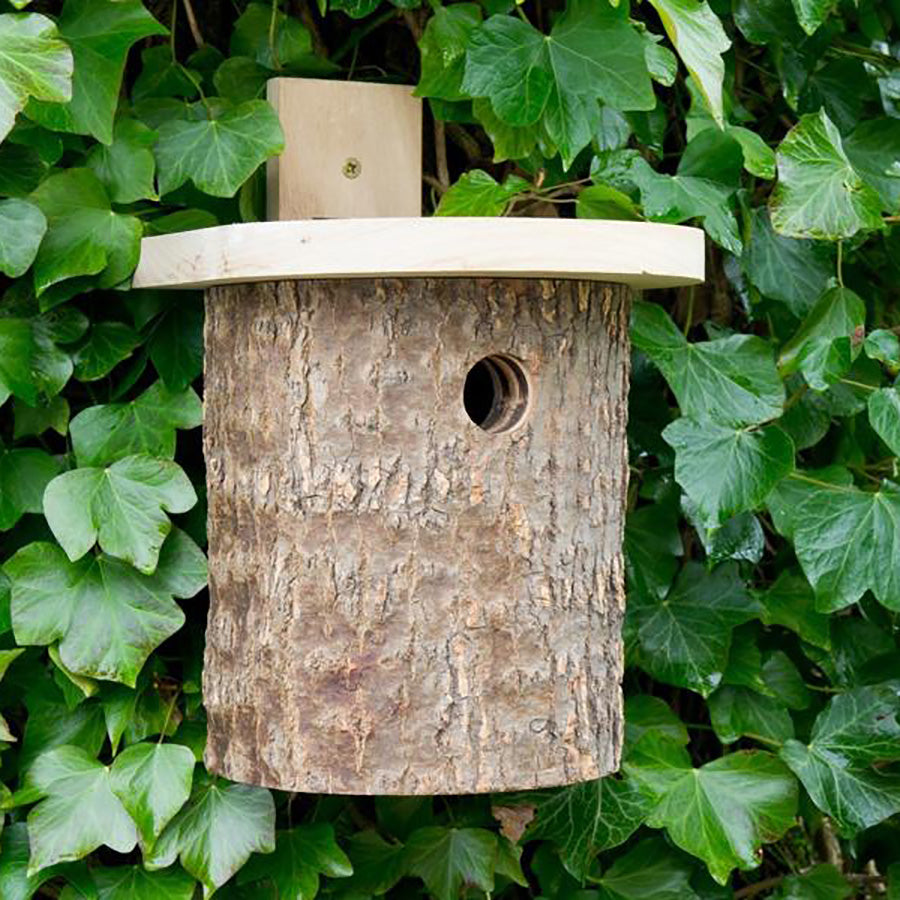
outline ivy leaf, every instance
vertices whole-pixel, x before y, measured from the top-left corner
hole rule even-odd
[[[350,835],[346,843],[349,857],[352,863],[354,875],[341,885],[352,897],[354,890],[367,896],[371,894],[378,895],[384,894],[397,884],[406,873],[405,851],[403,845],[395,841],[389,842],[382,838],[378,832],[372,828]]]
[[[165,98],[176,97],[190,99],[197,97],[197,84],[202,81],[200,73],[179,63],[173,54],[171,45],[165,44],[144,48],[141,53],[141,71],[134,83],[131,93],[132,99],[136,102],[150,98]]]
[[[636,185],[640,191],[644,214],[651,219],[675,224],[693,219],[700,219],[709,235],[719,244],[733,253],[741,254],[742,246],[735,219],[730,207],[730,199],[734,192],[735,186],[682,171],[681,166],[676,176],[656,172],[643,157],[635,156],[630,159],[625,177]]]
[[[34,382],[34,374],[32,368],[36,349],[31,324],[27,319],[13,318],[0,318],[0,404],[4,403],[12,393],[31,405],[37,402],[37,389]]]
[[[696,900],[697,896],[691,888],[690,881],[694,868],[684,857],[677,853],[661,838],[650,838],[639,843],[626,854],[616,859],[611,866],[596,882],[598,886],[598,900]]]
[[[277,832],[275,852],[272,856],[255,857],[242,869],[238,879],[241,884],[269,879],[274,883],[279,900],[312,900],[318,895],[320,874],[335,878],[344,878],[353,874],[353,868],[349,859],[336,842],[333,828],[330,824],[318,823],[299,826],[289,831]]]
[[[152,149],[158,135],[136,119],[120,118],[115,125],[113,141],[110,146],[97,145],[88,155],[86,162],[103,184],[113,203],[128,204],[144,199],[157,200],[154,182],[155,162]]]
[[[683,548],[679,531],[677,510],[674,504],[653,504],[630,511],[627,515],[624,538],[626,573],[629,591],[660,600],[664,598],[678,569],[677,557],[682,556]]]
[[[627,615],[635,629],[639,650],[639,664],[654,677],[663,682],[685,687],[707,696],[720,684],[727,663],[732,628],[757,616],[761,606],[747,594],[734,563],[723,564],[709,574],[700,564],[691,562],[686,565],[668,596],[662,602],[638,596],[629,604]]]
[[[128,853],[136,846],[137,836],[134,825],[119,801],[110,790],[110,770],[78,747],[63,746],[41,755],[29,770],[26,779],[26,786],[36,790],[45,797],[28,815],[28,833],[31,849],[28,871],[31,875],[55,863],[80,859],[104,845],[119,853]]]
[[[625,737],[626,753],[644,737],[651,732],[660,738],[679,746],[686,746],[689,740],[687,728],[667,703],[659,698],[644,694],[633,694],[625,700]]]
[[[897,119],[885,117],[861,121],[849,136],[844,139],[844,148],[852,164],[864,181],[878,192],[884,209],[894,213],[900,210],[900,168],[895,165],[900,156],[900,123]]]
[[[634,345],[648,355],[660,370],[674,393],[684,416],[709,419],[734,426],[757,424],[780,416],[785,391],[777,373],[769,344],[754,336],[736,335],[705,342],[689,343],[660,306],[640,301],[633,304],[632,337]]]
[[[160,548],[172,525],[164,511],[179,513],[188,511],[198,500],[192,485],[180,467],[172,462],[134,454],[104,468],[80,468],[60,475],[49,484],[44,495],[44,510],[49,526],[71,561],[76,561],[86,554],[97,541],[106,553],[129,563],[145,574],[150,574],[156,569]]]
[[[652,805],[644,794],[629,780],[609,777],[593,781],[577,783],[549,794],[536,795],[536,816],[528,829],[526,839],[541,839],[550,841],[559,852],[564,866],[577,880],[584,881],[597,854],[602,851],[623,844],[644,821]]]
[[[761,619],[767,625],[780,625],[793,631],[805,641],[828,651],[831,646],[828,616],[815,611],[815,596],[806,579],[799,575],[789,571],[783,571],[767,591],[759,596],[764,607]]]
[[[178,393],[169,392],[159,380],[132,402],[91,406],[80,413],[71,421],[71,438],[76,457],[80,466],[100,466],[109,464],[132,454],[141,453],[160,458],[173,459],[175,454],[176,429],[192,429],[202,424],[203,409],[199,398],[190,387]]]
[[[900,391],[895,387],[880,389],[871,393],[868,400],[868,415],[870,423],[876,432],[890,449],[894,455],[900,456]]]
[[[773,230],[767,209],[755,209],[752,214],[750,240],[745,244],[743,266],[752,284],[765,296],[784,303],[796,318],[804,318],[825,290],[834,269],[832,255],[826,244],[809,240],[786,237]]]
[[[278,118],[271,106],[264,100],[250,100],[235,106],[225,106],[222,100],[222,111],[207,119],[201,103],[190,108],[191,118],[165,122],[158,130],[158,141],[155,150],[159,174],[159,189],[161,194],[166,194],[178,188],[189,180],[202,191],[217,197],[231,197],[267,158],[284,151],[284,138]]]
[[[464,884],[488,892],[493,891],[495,866],[498,854],[498,841],[495,833],[479,828],[452,828],[435,826],[418,829],[411,834],[405,846],[405,856],[409,874],[420,877],[424,882],[429,892],[438,900],[457,900]]]
[[[467,44],[473,32],[482,22],[481,6],[465,2],[437,8],[427,22],[422,37],[419,42],[421,66],[421,75],[415,92],[416,96],[437,98],[452,101],[462,100],[466,97],[461,88],[465,68]]]
[[[140,865],[111,868],[92,868],[91,873],[98,892],[98,900],[191,900],[194,894],[195,880],[178,867],[156,872],[148,872]]]
[[[893,370],[900,368],[900,338],[892,332],[885,329],[874,329],[865,336],[864,347],[865,353],[869,358],[880,361]]]
[[[3,569],[12,582],[11,607],[12,624],[17,643],[24,645],[47,645],[59,640],[59,658],[75,674],[122,682],[132,687],[150,652],[184,625],[184,615],[171,596],[187,599],[197,593],[206,584],[201,552],[183,532],[176,531],[168,538],[158,570],[151,576],[141,575],[130,567],[105,555],[92,556],[72,564],[57,546],[40,542],[27,545],[6,562]]]
[[[718,688],[708,699],[710,719],[716,735],[723,744],[733,743],[742,736],[759,737],[781,744],[795,735],[791,717],[784,705],[774,699],[742,686],[725,685]]]
[[[30,97],[48,101],[68,101],[72,95],[73,56],[71,50],[60,38],[55,24],[46,16],[38,14],[7,14],[0,15],[0,143],[4,140],[12,129],[17,115],[25,106]]]
[[[779,367],[785,376],[800,370],[812,388],[821,391],[825,390],[848,371],[860,348],[860,338],[865,320],[865,304],[859,296],[847,288],[835,287],[825,292],[816,302],[796,333],[785,345],[779,357]],[[836,345],[845,347],[846,364],[834,371],[827,361],[828,351]]]
[[[140,251],[141,225],[137,218],[112,212],[106,192],[94,173],[88,169],[76,168],[49,176],[31,196],[48,220],[49,228],[35,259],[34,282],[38,297],[59,284],[54,300],[66,299],[94,282],[100,289],[113,287],[128,279],[137,263]],[[99,276],[86,282],[83,276]],[[61,284],[74,279],[74,283]]]
[[[58,396],[33,408],[18,399],[14,405],[14,436],[16,440],[29,436],[39,436],[43,434],[50,428],[63,437],[68,433],[69,413],[69,405],[65,399]]]
[[[824,22],[833,8],[833,0],[791,0],[799,23],[807,35],[812,35]]]
[[[673,842],[683,850],[702,859],[717,882],[725,884],[733,868],[751,869],[759,865],[757,853],[763,843],[777,840],[792,826],[797,804],[797,782],[778,758],[762,751],[748,751],[726,755],[694,770],[686,756],[682,758],[682,767],[675,767],[660,785],[656,806],[647,820],[650,827],[665,828]],[[638,761],[627,764],[629,771],[641,768]]]
[[[302,66],[312,54],[313,48],[310,33],[296,18],[286,16],[279,10],[273,11],[269,4],[254,2],[249,4],[235,23],[230,44],[231,56],[248,57],[270,70]]]
[[[802,116],[796,126],[790,130],[777,149],[778,182],[770,200],[771,220],[776,231],[790,237],[836,240],[851,237],[861,230],[878,229],[882,227],[880,199],[874,189],[864,182],[846,155],[839,131],[823,109],[816,113]]]
[[[900,682],[893,682],[859,688],[834,696],[817,718],[808,745],[792,740],[785,743],[780,755],[800,779],[817,806],[832,817],[844,834],[851,838],[857,831],[874,825],[900,810],[900,775],[882,774],[870,767],[874,761],[900,759],[900,726],[896,720],[900,709]]]
[[[696,81],[711,113],[720,127],[724,126],[724,117],[722,95],[722,84],[724,77],[724,62],[721,56],[732,46],[718,17],[704,0],[651,0],[669,37],[687,68]]]
[[[24,513],[40,513],[42,509],[42,500],[44,491],[47,485],[60,471],[60,465],[53,457],[41,450],[31,448],[7,450],[0,444],[0,532],[14,527]]]
[[[110,770],[110,786],[137,826],[142,849],[145,853],[150,849],[165,827],[190,798],[195,762],[193,752],[180,744],[138,743],[129,747],[116,757]]]
[[[38,895],[39,888],[52,878],[74,875],[74,867],[66,864],[44,868],[40,872],[29,874],[28,865],[30,851],[26,824],[23,820],[4,829],[0,854],[0,896],[5,900],[29,900]]]
[[[670,424],[663,432],[663,438],[676,450],[675,479],[697,506],[701,515],[708,523],[717,524],[741,512],[758,508],[775,485],[792,470],[794,462],[794,447],[790,438],[776,426],[755,430],[722,426],[710,421],[681,418]]]
[[[66,0],[58,24],[61,35],[72,49],[74,56],[74,69],[71,98],[49,97],[39,100],[69,100],[64,103],[31,102],[27,110],[29,118],[54,131],[91,135],[105,145],[113,141],[113,121],[128,51],[135,42],[149,36],[166,34],[167,30],[154,19],[139,0]]]
[[[271,793],[267,789],[235,784],[226,784],[213,779],[199,778],[189,801],[169,824],[145,859],[145,866],[152,871],[169,866],[178,858],[185,869],[204,885],[204,895],[208,897],[235,874],[244,864],[253,852],[270,853],[275,850],[275,808]]]
[[[118,322],[98,322],[93,324],[87,339],[75,352],[73,359],[75,376],[82,382],[96,381],[108,375],[119,363],[128,358],[141,342],[140,336],[125,324]]]
[[[879,601],[891,610],[900,610],[900,574],[896,566],[884,565],[884,561],[900,557],[900,488],[886,480],[877,492],[865,492],[848,484],[831,484],[800,473],[783,485],[791,492],[780,497],[789,509],[787,520],[775,523],[782,533],[791,532],[797,557],[816,595],[817,609],[822,612],[837,611],[857,601],[870,588]],[[777,500],[783,489],[779,486],[772,495]]]
[[[462,90],[472,97],[488,97],[496,114],[510,125],[531,125],[542,119],[552,141],[558,147],[566,167],[590,141],[599,116],[598,100],[619,110],[652,109],[656,103],[644,56],[642,39],[628,22],[627,4],[611,5],[572,0],[546,37],[529,24],[506,15],[494,15],[470,35]]]
[[[203,332],[204,312],[202,295],[181,295],[177,301],[172,301],[155,324],[147,346],[154,366],[168,389],[173,392],[181,392],[203,372]]]
[[[790,875],[784,878],[778,891],[774,896],[778,900],[844,900],[854,894],[854,890],[834,865],[827,863],[821,863],[801,875]]]
[[[38,207],[26,201],[17,199],[0,200],[0,271],[12,278],[17,278],[25,273],[34,260],[47,227],[46,219]]]
[[[435,212],[436,216],[498,216],[503,214],[513,197],[528,189],[529,183],[523,178],[513,175],[508,176],[502,184],[497,183],[487,172],[477,169],[466,173],[448,190],[442,196]]]

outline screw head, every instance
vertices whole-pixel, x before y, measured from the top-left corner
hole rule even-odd
[[[356,179],[361,173],[362,168],[361,163],[356,157],[350,157],[345,160],[342,167],[342,174],[349,179]]]

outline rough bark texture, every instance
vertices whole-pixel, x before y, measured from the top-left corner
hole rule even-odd
[[[208,472],[211,600],[203,688],[209,717],[207,766],[235,780],[297,791],[369,794],[465,793],[543,787],[596,778],[618,768],[622,733],[620,632],[624,598],[621,547],[627,468],[625,428],[629,360],[627,287],[600,283],[473,279],[287,282],[214,288],[207,293],[205,443]],[[463,388],[469,368],[488,354],[506,354],[520,360],[530,379],[530,409],[523,424],[511,432],[491,435],[472,423],[463,406]]]

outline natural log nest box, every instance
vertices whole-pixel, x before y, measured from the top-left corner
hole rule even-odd
[[[270,212],[284,221],[226,226],[144,240],[136,287],[206,288],[205,439],[209,504],[210,608],[203,693],[209,718],[207,766],[231,779],[295,791],[373,794],[438,794],[535,788],[592,779],[617,769],[620,754],[623,590],[622,535],[627,474],[626,437],[630,289],[697,283],[703,279],[703,232],[675,226],[617,221],[419,218],[420,109],[406,88],[278,79],[269,90],[286,128],[287,150],[268,178]]]

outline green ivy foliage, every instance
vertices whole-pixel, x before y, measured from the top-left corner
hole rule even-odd
[[[373,897],[709,900],[754,896],[829,899],[900,895],[900,385],[900,4],[895,0],[496,0],[442,4],[440,0],[271,0],[0,0],[0,887],[0,899],[187,900],[194,897],[362,900]],[[263,95],[274,74],[407,82],[427,101],[426,208],[438,215],[535,215],[694,223],[707,231],[708,283],[635,302],[627,528],[626,731],[622,772],[599,781],[513,796],[399,799],[290,795],[227,782],[204,771],[201,679],[206,573],[201,419],[203,301],[196,295],[130,290],[142,237],[262,217],[263,163],[283,148],[281,125]]]

